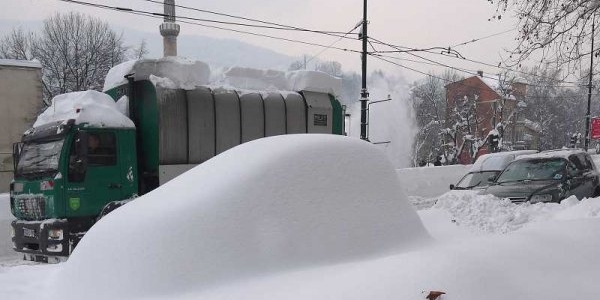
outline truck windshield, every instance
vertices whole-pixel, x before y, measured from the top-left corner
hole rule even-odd
[[[24,176],[36,174],[56,172],[58,169],[60,155],[64,140],[63,139],[41,143],[28,143],[23,146],[17,168],[17,176]]]

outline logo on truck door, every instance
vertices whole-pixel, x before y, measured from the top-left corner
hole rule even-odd
[[[327,115],[325,114],[314,114],[313,121],[314,119],[314,126],[327,126]]]
[[[80,208],[80,198],[70,198],[69,201],[69,206],[71,209],[72,210],[76,210]]]

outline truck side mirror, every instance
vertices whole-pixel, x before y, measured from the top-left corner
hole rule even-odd
[[[20,161],[21,152],[24,144],[22,142],[18,142],[13,144],[13,171],[16,175],[19,159]]]
[[[455,186],[454,184],[450,184],[449,188],[451,189],[449,190],[454,190]]]
[[[68,177],[70,182],[81,182],[84,180],[87,169],[87,165],[88,159],[87,155],[88,149],[88,136],[86,132],[80,131],[75,135],[71,154],[69,156],[69,173]]]

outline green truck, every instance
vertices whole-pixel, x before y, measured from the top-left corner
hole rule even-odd
[[[41,123],[40,118],[13,148],[15,167],[14,179],[10,186],[10,199],[11,213],[17,218],[11,223],[13,248],[28,260],[51,262],[65,260],[85,233],[103,216],[132,199],[149,192],[178,175],[236,145],[256,139],[273,135],[311,133],[344,134],[344,111],[338,100],[330,93],[305,89],[292,92],[239,90],[205,85],[177,86],[169,77],[174,68],[169,71],[161,70],[160,60],[140,60],[121,70],[123,81],[105,89],[105,93],[89,91],[55,98],[53,106],[62,103],[61,108],[51,107],[43,114],[54,116]],[[111,111],[105,101],[102,97],[109,99],[119,111]],[[176,71],[173,77],[181,76]],[[80,103],[73,106],[70,101]]]

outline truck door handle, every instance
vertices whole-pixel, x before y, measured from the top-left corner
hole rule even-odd
[[[108,185],[108,188],[111,189],[119,189],[123,186],[120,184],[112,183]]]

